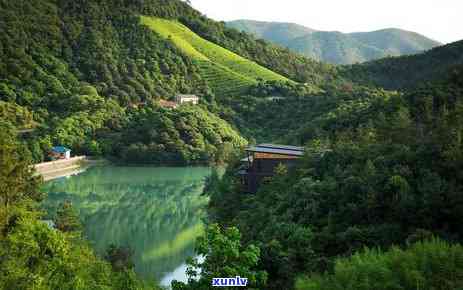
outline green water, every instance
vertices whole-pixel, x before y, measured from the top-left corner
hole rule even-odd
[[[104,167],[93,167],[78,175],[50,181],[45,184],[45,190],[49,195],[43,206],[49,214],[48,218],[52,218],[58,205],[64,201],[71,201],[79,213],[85,228],[85,235],[97,252],[102,255],[110,244],[131,247],[134,251],[135,270],[142,277],[148,280],[154,279],[167,285],[171,279],[184,280],[184,263],[186,258],[193,255],[194,240],[202,234],[207,198],[200,195],[204,186],[204,181],[212,169],[203,167],[176,168],[124,167],[106,166]]]

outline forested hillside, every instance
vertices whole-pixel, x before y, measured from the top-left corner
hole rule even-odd
[[[441,43],[414,32],[404,30],[395,28],[389,28],[368,32],[359,32],[349,33],[349,35],[359,41],[368,45],[376,47],[384,51],[386,55],[393,56],[415,54],[427,51],[428,50],[443,45]]]
[[[167,148],[168,153],[177,156],[183,156],[178,163],[195,163],[199,160],[208,162],[217,161],[211,152],[231,140],[239,140],[239,133],[230,128],[228,138],[215,138],[200,142],[211,128],[217,129],[207,116],[209,108],[217,107],[215,101],[234,94],[244,94],[250,86],[266,80],[303,81],[315,88],[329,76],[331,67],[302,58],[282,49],[257,41],[250,36],[227,29],[222,25],[205,18],[182,1],[165,1],[157,0],[129,3],[118,1],[43,1],[30,2],[2,1],[0,8],[3,16],[0,21],[1,35],[0,92],[1,116],[19,129],[36,129],[25,136],[32,152],[34,161],[42,161],[50,147],[57,144],[68,146],[77,154],[103,155],[109,156],[125,154],[131,147],[149,146],[153,148]],[[162,138],[154,137],[150,140],[121,140],[127,130],[136,125],[132,123],[140,107],[156,108],[158,99],[168,99],[179,93],[191,93],[200,95],[202,104],[194,109],[198,114],[193,115],[206,121],[198,128],[201,137],[195,136],[191,130],[180,134],[178,126]],[[162,27],[187,29],[188,33],[182,34],[184,43],[191,43],[199,53],[211,61],[200,61],[171,38],[163,33]],[[148,27],[141,23],[140,15],[167,18],[178,22],[155,23]],[[194,160],[192,153],[187,153],[190,147],[204,156]],[[157,130],[168,125],[163,117]],[[240,141],[228,143],[234,146],[244,143]],[[196,35],[179,22],[184,24],[197,33]],[[157,162],[163,158],[147,158]],[[270,68],[288,77],[274,73]]]
[[[317,59],[326,62],[336,64],[352,64],[374,59],[379,59],[388,55],[384,50],[383,50],[374,46],[366,44],[350,36],[340,32],[330,32],[318,31],[305,36],[293,39],[288,46],[290,49],[311,58]]]
[[[267,289],[290,289],[299,273],[314,277],[300,282],[298,289],[329,289],[330,283],[343,283],[341,271],[347,267],[355,267],[347,278],[358,275],[359,280],[349,282],[350,289],[376,289],[372,274],[355,261],[335,261],[340,257],[349,256],[365,247],[387,249],[393,245],[405,246],[435,236],[454,242],[463,242],[460,224],[463,201],[460,194],[463,182],[460,172],[462,163],[462,135],[463,67],[459,66],[440,79],[405,94],[362,88],[336,96],[332,102],[328,101],[331,95],[299,104],[310,117],[297,131],[295,141],[306,145],[306,157],[298,169],[290,172],[280,168],[276,176],[254,195],[243,193],[232,169],[224,179],[209,187],[211,218],[224,225],[237,225],[243,235],[242,241],[260,246],[261,262],[255,269],[266,271],[272,280]],[[461,285],[461,278],[450,278],[439,289],[454,289],[452,285]],[[335,276],[317,279],[317,273],[332,272],[336,263]],[[380,256],[375,267],[386,267],[388,256]],[[455,262],[449,269],[461,273],[463,265]],[[432,267],[433,263],[446,268],[441,262],[428,260],[422,267]],[[445,245],[434,245],[435,252],[444,251]],[[372,263],[373,257],[367,256],[364,263]],[[411,268],[402,275],[413,275]],[[396,275],[387,280],[395,284]],[[429,275],[440,274],[430,269]],[[432,289],[429,282],[424,289]]]
[[[388,57],[420,53],[440,45],[441,44],[422,35],[413,32],[391,28],[368,32],[344,33],[337,31],[319,31],[299,25],[291,23],[267,22],[246,20],[227,21],[227,26],[242,31],[253,34],[258,38],[264,39],[290,49],[303,55],[324,62],[336,64],[350,64]]]
[[[349,66],[341,67],[339,71],[342,76],[355,82],[362,84],[373,86],[378,86],[392,90],[400,90],[414,88],[428,82],[446,75],[456,66],[463,63],[463,56],[462,52],[463,46],[463,41],[460,41],[435,48],[422,54],[410,56],[394,57],[386,58],[375,61]]]
[[[351,64],[374,60],[392,56],[411,55],[417,54],[441,45],[440,43],[413,32],[390,28],[371,32],[353,33],[349,33],[317,31],[307,35],[293,39],[287,46],[287,47],[308,57],[311,57],[321,61],[337,64]]]

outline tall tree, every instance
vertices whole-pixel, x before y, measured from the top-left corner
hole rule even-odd
[[[40,178],[33,175],[33,169],[31,166],[31,154],[25,147],[16,140],[14,129],[6,123],[0,123],[0,231],[3,231],[11,222],[17,208],[28,201],[40,201],[43,197],[38,186],[41,182]]]
[[[77,211],[73,207],[71,202],[65,201],[58,210],[55,222],[57,229],[63,232],[74,232],[82,230],[82,225],[79,219]]]
[[[212,284],[213,278],[224,277],[228,277],[233,278],[237,276],[248,279],[247,289],[264,289],[267,278],[267,273],[263,271],[257,271],[256,267],[259,261],[260,253],[259,248],[253,245],[243,246],[240,241],[241,237],[239,230],[235,227],[231,227],[223,230],[216,224],[212,224],[207,229],[204,237],[197,238],[196,253],[201,256],[205,257],[204,262],[200,262],[196,259],[193,259],[188,262],[189,265],[187,271],[189,278],[188,284],[175,281],[172,284],[174,290],[182,290],[193,289],[197,290],[210,289]]]

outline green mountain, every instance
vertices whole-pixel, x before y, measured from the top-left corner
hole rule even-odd
[[[384,51],[378,48],[363,43],[347,35],[340,32],[315,32],[308,35],[294,39],[287,45],[291,49],[309,57],[331,63],[342,64],[360,62],[370,59],[377,59],[385,56]]]
[[[316,31],[316,30],[300,25],[292,23],[272,22],[268,22],[249,20],[237,20],[235,21],[231,21],[226,23],[228,27],[231,27],[241,31],[251,33],[259,39],[263,39],[282,45],[284,45],[294,39],[300,37],[305,36]]]
[[[283,46],[309,57],[325,62],[337,64],[349,64],[377,59],[389,56],[398,56],[408,54],[415,54],[432,48],[442,44],[413,32],[393,28],[369,32],[355,33],[343,33],[335,31],[319,31],[299,25],[290,23],[267,22],[263,22],[248,20],[239,20],[235,21],[227,22],[227,26],[253,34],[258,38],[261,38]]]
[[[273,45],[255,40],[252,36],[227,28],[223,24],[206,18],[183,1],[150,0],[137,3],[112,0],[75,2],[69,0],[59,1],[44,0],[24,3],[7,1],[1,3],[0,12],[3,16],[0,20],[0,119],[20,130],[32,130],[25,135],[34,160],[38,162],[44,160],[51,146],[58,144],[68,146],[77,154],[114,156],[125,161],[192,163],[210,162],[227,152],[226,148],[245,144],[238,131],[218,115],[226,111],[216,102],[246,93],[261,82],[274,81],[293,84],[302,82],[315,89],[330,76],[335,67],[311,60]],[[170,112],[158,106],[159,99],[171,99],[178,93],[196,94],[201,96],[201,105],[194,108],[183,108]],[[143,135],[131,134],[142,130]]]
[[[463,285],[463,278],[451,278],[454,268],[439,258],[433,262],[421,258],[433,256],[437,252],[448,255],[450,250],[440,250],[447,246],[434,247],[406,257],[419,262],[419,270],[409,265],[397,267],[402,261],[397,250],[438,237],[457,244],[459,249],[463,240],[463,231],[461,225],[463,202],[460,194],[463,184],[463,176],[457,173],[463,161],[463,65],[442,74],[432,82],[422,83],[419,88],[403,93],[356,86],[342,86],[308,98],[287,98],[270,105],[255,101],[252,109],[247,100],[247,122],[264,124],[266,131],[282,129],[295,135],[284,144],[305,145],[306,153],[298,168],[278,173],[249,198],[244,198],[240,187],[236,188],[240,178],[234,174],[241,164],[236,164],[216,186],[211,186],[211,215],[221,224],[238,225],[243,239],[249,244],[259,245],[261,252],[261,265],[258,269],[265,270],[272,279],[265,289],[344,289],[348,283],[350,289],[390,289],[390,284],[405,289],[416,289],[416,279],[403,278],[420,276],[420,283],[437,287],[436,281],[442,277],[452,285]],[[395,258],[385,261],[382,252],[393,250]],[[457,268],[463,269],[461,262]],[[345,263],[346,256],[351,260]]]
[[[455,67],[463,64],[463,41],[459,41],[435,48],[423,53],[415,55],[396,57],[391,57],[369,62],[347,66],[340,67],[338,72],[345,78],[359,84],[380,87],[393,90],[408,90],[422,85],[427,82],[442,78],[449,74]]]
[[[349,33],[348,35],[357,40],[367,45],[381,49],[388,55],[396,56],[406,54],[414,54],[442,45],[442,44],[417,33],[394,28],[390,28],[388,29],[384,29],[371,32],[367,32]]]

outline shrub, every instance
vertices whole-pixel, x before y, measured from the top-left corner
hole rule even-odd
[[[439,239],[434,239],[416,243],[405,250],[395,247],[384,253],[374,249],[367,249],[348,258],[337,259],[333,274],[315,275],[308,277],[301,277],[297,280],[295,288],[299,290],[336,290],[341,289],[363,290],[370,289],[374,290],[393,289],[413,290],[417,289],[424,290],[440,290],[463,289],[463,247],[459,244],[452,245]]]

